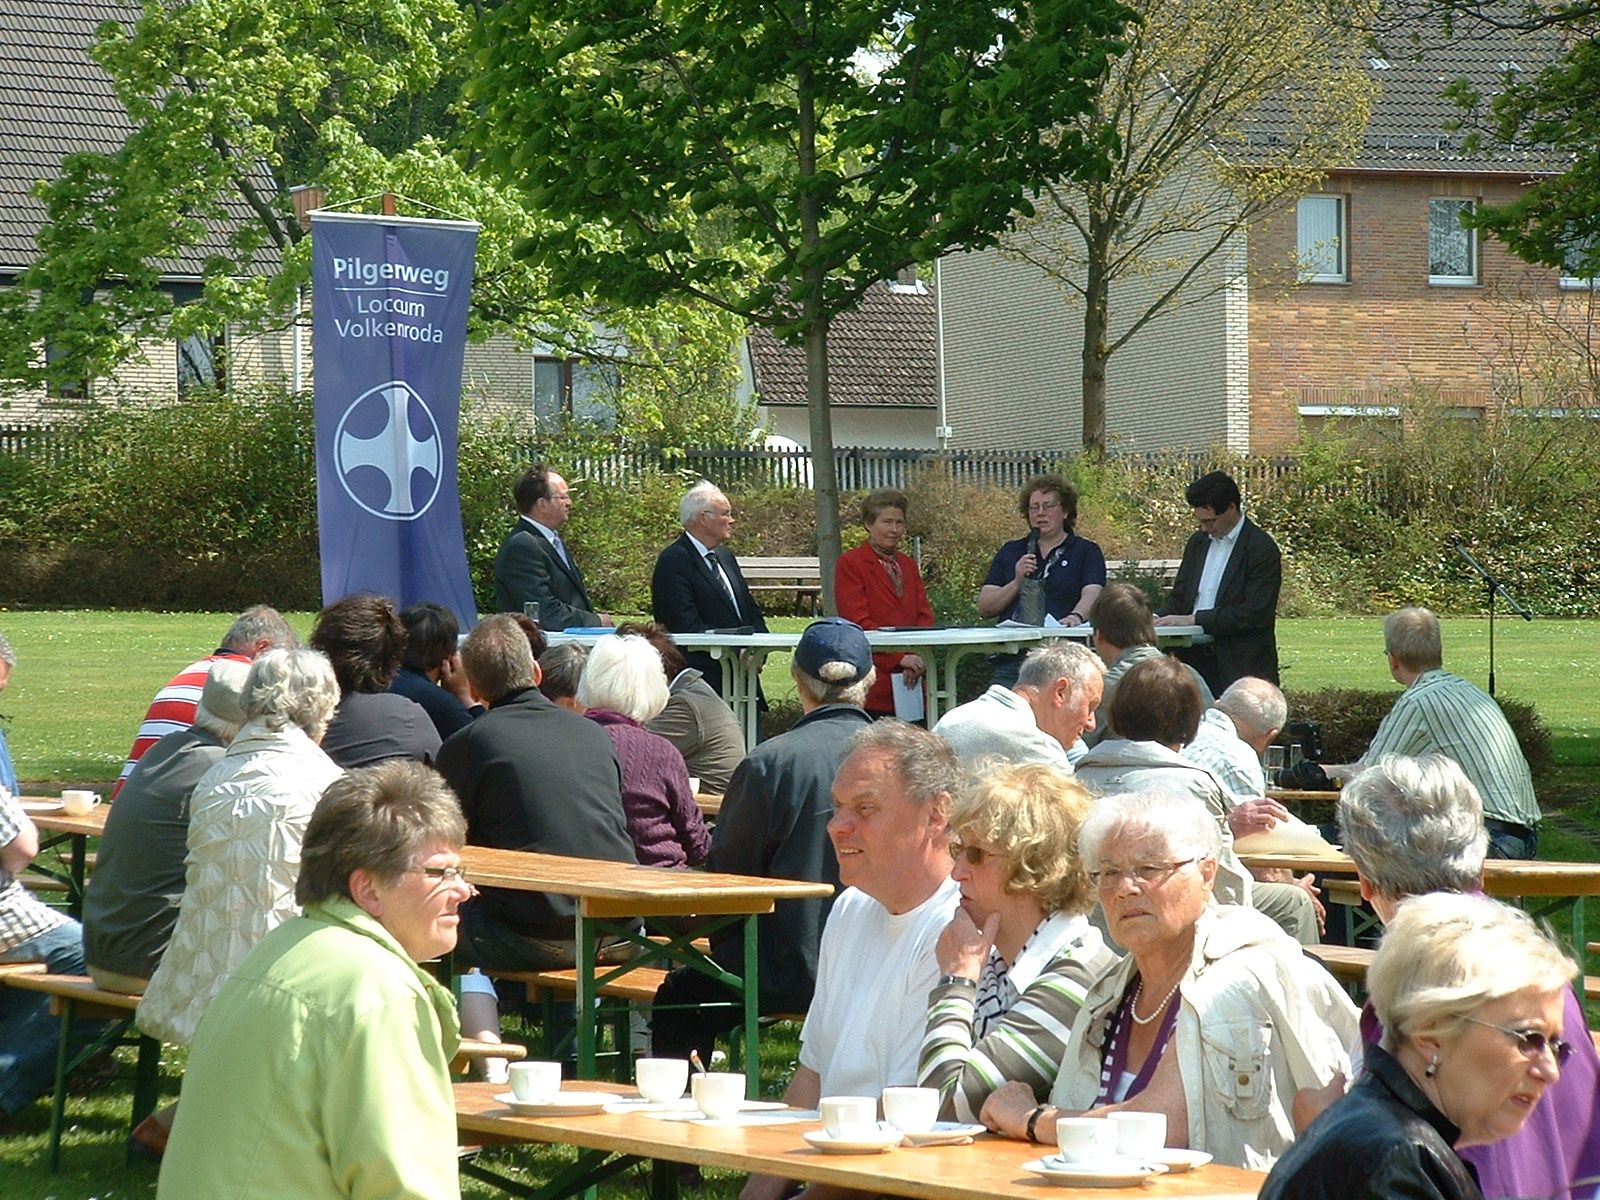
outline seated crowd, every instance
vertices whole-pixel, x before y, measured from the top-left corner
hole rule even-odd
[[[419,964],[452,950],[457,971],[519,972],[574,965],[574,902],[565,896],[467,885],[459,866],[463,845],[829,883],[831,898],[780,902],[757,922],[760,1012],[804,1018],[789,1105],[916,1084],[939,1090],[944,1118],[1051,1145],[1061,1118],[1129,1111],[1163,1114],[1168,1143],[1269,1172],[1265,1197],[1564,1195],[1573,1180],[1600,1173],[1599,1065],[1565,955],[1523,916],[1479,895],[1487,834],[1480,792],[1450,757],[1371,754],[1340,798],[1337,818],[1367,899],[1387,927],[1362,1010],[1303,945],[1317,942],[1323,914],[1309,879],[1252,877],[1232,843],[1288,816],[1266,793],[1258,756],[1288,719],[1282,692],[1262,679],[1239,679],[1214,699],[1190,668],[1156,650],[1148,603],[1132,588],[1082,589],[1099,655],[1067,643],[1037,648],[1001,683],[927,730],[884,714],[879,669],[921,674],[924,665],[873,653],[860,624],[834,616],[807,627],[790,667],[802,716],[789,730],[749,748],[726,706],[658,624],[624,626],[592,647],[555,645],[522,613],[483,617],[460,644],[448,609],[353,596],[325,608],[305,649],[271,608],[254,608],[156,699],[118,788],[78,926],[28,897],[17,877],[38,849],[33,824],[0,786],[0,961],[39,960],[140,999],[139,1028],[189,1049],[181,1100],[138,1128],[136,1147],[162,1158],[159,1200],[249,1193],[252,1179],[283,1195],[457,1196],[455,1118],[446,1069],[463,1033],[495,1038],[494,985],[473,972],[459,1002]],[[687,966],[668,973],[650,1017],[652,1054],[705,1059],[742,1016],[728,985]],[[0,987],[0,1120],[49,1089],[58,1033],[41,997]],[[911,582],[895,555],[906,503],[897,493],[876,497],[860,562],[863,596],[904,600]],[[744,974],[744,940],[732,925],[711,935],[711,957],[730,974]],[[716,523],[732,519],[715,504],[689,515],[717,586]],[[743,1200],[789,1197],[792,1180],[752,1176]],[[696,791],[724,794],[716,824],[703,820]],[[601,943],[602,962],[636,951],[623,940]],[[1062,540],[1072,523],[1041,508]]]

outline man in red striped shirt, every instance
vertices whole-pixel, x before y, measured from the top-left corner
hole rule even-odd
[[[192,726],[202,690],[213,663],[219,660],[230,660],[248,663],[265,650],[273,648],[298,648],[299,640],[277,610],[267,605],[256,605],[244,611],[229,628],[218,650],[186,667],[157,692],[139,728],[128,757],[112,790],[113,801],[141,757],[162,736]]]

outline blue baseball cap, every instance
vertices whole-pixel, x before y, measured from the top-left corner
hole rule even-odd
[[[828,617],[814,622],[804,631],[795,651],[795,664],[807,675],[829,684],[850,684],[860,681],[872,668],[871,649],[863,629],[856,623],[841,617]]]

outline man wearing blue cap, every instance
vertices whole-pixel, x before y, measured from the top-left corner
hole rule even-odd
[[[810,624],[797,646],[791,669],[803,715],[791,730],[758,745],[733,773],[714,832],[707,869],[738,874],[840,884],[839,866],[826,829],[833,810],[832,787],[849,738],[872,722],[862,705],[874,678],[870,647],[860,626],[842,618],[827,618]],[[812,1000],[822,929],[832,905],[832,898],[777,902],[772,914],[758,918],[759,1004],[763,1013],[804,1013]],[[732,992],[696,970],[675,970],[658,990],[653,1025],[653,1053],[667,1057],[686,1057],[691,1047],[708,1059],[714,1036],[735,1026],[740,1016]],[[742,933],[732,927],[712,935],[713,956],[728,972],[744,975]],[[679,1008],[709,1001],[726,1001],[729,1007]]]

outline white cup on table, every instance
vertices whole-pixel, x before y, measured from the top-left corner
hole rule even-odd
[[[1055,1126],[1060,1159],[1067,1164],[1093,1163],[1116,1157],[1117,1129],[1108,1121],[1101,1118],[1075,1117],[1060,1117]]]
[[[1142,1158],[1157,1153],[1166,1146],[1167,1120],[1165,1113],[1124,1111],[1109,1113],[1105,1120],[1116,1129],[1116,1149],[1119,1155],[1135,1158]]]
[[[891,1126],[905,1133],[920,1133],[932,1129],[938,1118],[941,1096],[936,1088],[910,1086],[885,1087],[882,1094],[882,1106],[884,1117]]]
[[[726,1072],[697,1073],[691,1077],[691,1094],[700,1111],[706,1118],[717,1120],[729,1118],[738,1112],[744,1099],[746,1080],[744,1073]]]
[[[532,1103],[542,1103],[551,1101],[560,1093],[562,1081],[562,1063],[555,1061],[534,1061],[513,1062],[509,1067],[509,1074],[512,1091],[517,1100]]]
[[[79,817],[87,815],[100,801],[100,795],[92,790],[70,789],[61,793],[62,812],[66,815]]]
[[[831,1138],[844,1139],[868,1136],[878,1131],[877,1117],[878,1101],[872,1097],[839,1096],[823,1098],[818,1105],[825,1132]]]
[[[653,1103],[667,1103],[681,1099],[688,1084],[689,1074],[689,1062],[685,1059],[655,1058],[640,1058],[634,1064],[636,1085],[642,1097]]]

